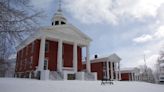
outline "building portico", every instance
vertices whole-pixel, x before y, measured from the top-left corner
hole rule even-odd
[[[41,39],[40,48],[39,59],[38,70],[40,71],[44,69],[43,65],[44,67],[45,53],[45,48],[46,40],[50,40],[54,39],[55,42],[56,40],[58,44],[57,57],[57,70],[58,72],[62,72],[63,70],[67,70],[71,71],[70,70],[76,73],[78,70],[78,54],[77,52],[78,46],[82,48],[83,47],[87,48],[86,49],[86,53],[87,55],[86,55],[88,59],[87,62],[87,71],[90,72],[90,65],[89,54],[88,54],[89,52],[89,47],[88,49],[89,45],[87,44],[86,44],[75,42],[72,41],[72,42],[67,41],[67,39],[60,39],[54,38],[56,37],[51,38],[47,36],[41,36],[40,41]],[[73,46],[73,67],[64,67],[63,64],[64,63],[63,60],[63,53],[64,55],[63,51],[64,47],[63,49],[63,44],[65,44],[65,43]]]
[[[91,72],[97,72],[97,78],[100,80],[104,79],[117,80],[121,80],[120,65],[120,60],[122,59],[115,54],[113,54],[107,57],[99,58],[98,59],[97,54],[94,59],[92,59],[90,63],[91,63]],[[87,66],[86,63],[88,62],[83,62],[83,67],[85,70]]]
[[[96,73],[92,74],[91,69],[89,55],[89,45],[92,40],[91,38],[81,32],[75,27],[67,22],[66,18],[62,15],[61,11],[58,10],[54,15],[52,19],[52,26],[44,28],[42,28],[38,31],[33,34],[18,46],[17,49],[18,53],[23,54],[20,52],[24,52],[24,50],[25,49],[29,50],[28,49],[27,45],[34,43],[35,48],[33,49],[36,51],[35,54],[31,54],[31,56],[34,60],[32,60],[32,63],[35,59],[35,66],[34,64],[33,67],[32,71],[35,71],[35,75],[40,79],[46,80],[49,79],[53,79],[57,80],[64,79],[68,79],[68,77],[75,79],[87,79],[88,76],[92,76],[93,79],[97,79],[94,77]],[[86,62],[87,71],[85,72],[82,71],[82,48],[86,48],[86,52],[87,64]],[[25,55],[19,62],[23,62],[29,58]],[[18,63],[18,68],[22,65],[21,64],[19,65]],[[20,69],[18,69],[22,72],[25,72]],[[17,58],[21,57],[19,54]],[[27,52],[25,52],[25,53],[29,53]]]

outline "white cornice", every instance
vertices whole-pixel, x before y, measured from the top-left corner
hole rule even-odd
[[[85,46],[89,44],[92,40],[92,39],[88,37],[88,36],[81,32],[75,27],[73,25],[69,25],[65,24],[67,25],[61,25],[48,27],[42,28],[38,31],[29,36],[29,37],[16,47],[17,52],[18,51],[26,46],[32,42],[37,39],[40,39],[41,36],[46,36],[46,39],[52,39],[56,40],[61,39],[66,42],[74,43],[74,42],[78,44],[79,45]]]

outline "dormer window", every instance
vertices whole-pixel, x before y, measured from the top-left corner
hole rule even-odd
[[[55,21],[55,25],[59,25],[59,21]]]

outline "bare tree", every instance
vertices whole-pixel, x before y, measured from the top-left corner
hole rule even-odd
[[[6,60],[14,51],[15,53],[15,47],[16,43],[20,42],[26,36],[30,34],[38,27],[38,23],[37,21],[41,16],[42,18],[42,12],[40,11],[34,10],[34,9],[30,4],[30,0],[0,0],[0,59],[2,60]]]
[[[159,59],[162,59],[164,56],[164,49],[162,49],[161,48],[160,53]]]

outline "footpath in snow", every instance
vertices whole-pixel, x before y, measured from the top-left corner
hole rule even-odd
[[[9,78],[0,78],[0,92],[164,92],[164,85],[154,84],[142,82],[130,82],[116,81],[115,80],[114,85],[105,84],[107,85],[101,85],[101,81],[75,81],[77,80],[69,81],[51,81],[53,80],[45,81],[37,80],[27,79]]]

